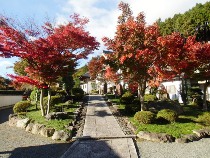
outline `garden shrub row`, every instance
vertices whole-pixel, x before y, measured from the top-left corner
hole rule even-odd
[[[26,112],[27,110],[31,105],[30,101],[19,101],[21,102],[17,102],[14,106],[13,109],[14,113],[18,114],[19,113]]]
[[[156,119],[163,120],[168,122],[171,123],[175,122],[178,118],[178,114],[173,110],[169,109],[164,109],[160,110],[157,114],[157,115],[154,113],[150,111],[141,111],[137,112],[134,116],[134,120],[135,120],[141,124],[149,124],[153,123]]]

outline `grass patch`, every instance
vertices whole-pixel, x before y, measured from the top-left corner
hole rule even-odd
[[[193,122],[183,123],[177,122],[169,124],[140,124],[135,121],[134,120],[132,116],[130,119],[130,120],[137,128],[136,134],[137,133],[140,131],[145,131],[157,133],[166,133],[171,135],[175,137],[175,138],[179,138],[183,135],[190,134],[192,134],[192,130],[197,129],[201,129],[203,126],[199,124],[197,124]]]
[[[112,97],[108,98],[113,102],[119,105],[118,108],[122,115],[127,116],[133,124],[137,129],[136,133],[138,133],[140,131],[145,131],[157,133],[166,133],[171,135],[175,137],[175,138],[179,138],[183,135],[190,134],[192,134],[192,131],[196,129],[201,129],[205,127],[210,127],[210,124],[209,126],[205,126],[199,122],[198,121],[198,116],[204,113],[204,112],[199,109],[195,107],[190,105],[186,106],[183,107],[184,112],[181,114],[176,122],[172,123],[161,122],[160,120],[156,120],[155,123],[149,124],[140,124],[136,121],[134,119],[134,115],[128,114],[125,110],[125,104],[120,103],[120,99],[110,98]]]
[[[56,130],[65,130],[65,125],[68,125],[69,123],[69,122],[73,121],[73,115],[68,119],[60,120],[46,120],[45,117],[42,116],[41,113],[40,109],[36,110],[35,107],[36,106],[31,106],[33,107],[30,107],[26,113],[25,113],[23,117],[26,117],[31,119],[34,120],[35,123],[39,123],[45,125],[47,127],[54,128]],[[65,105],[64,107],[62,104],[56,105],[59,106],[63,106],[63,108],[65,112],[72,112],[72,115],[73,113],[76,109],[77,107],[78,109],[78,104],[76,103],[74,104],[72,104],[67,106]]]

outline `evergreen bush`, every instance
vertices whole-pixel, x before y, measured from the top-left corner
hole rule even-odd
[[[177,115],[176,111],[169,109],[164,109],[160,111],[159,111],[157,115],[157,119],[162,119],[166,120],[171,123],[175,122],[177,120],[178,116],[178,113]]]
[[[125,92],[122,96],[120,100],[120,102],[127,104],[131,104],[133,102],[134,98],[134,96],[131,92],[127,91],[128,92]]]
[[[199,115],[197,121],[205,125],[210,125],[210,112],[205,112],[201,115]]]
[[[55,105],[56,104],[62,103],[62,97],[60,96],[51,96],[50,105],[51,107]],[[47,106],[48,98],[49,97],[44,97],[43,100],[43,105],[46,106]]]
[[[149,111],[141,111],[137,112],[134,116],[134,120],[135,120],[142,124],[152,124],[150,123],[154,122],[155,118],[155,114]]]
[[[153,101],[157,100],[157,97],[155,95],[149,94],[145,94],[144,97],[144,101],[146,102]]]
[[[14,105],[13,110],[14,114],[15,113],[27,112],[25,111],[30,107],[31,103],[28,101],[21,101],[19,102],[18,102]]]

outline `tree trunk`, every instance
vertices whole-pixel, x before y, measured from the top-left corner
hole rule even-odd
[[[40,95],[40,107],[42,116],[45,116],[46,112],[45,114],[45,109],[43,103],[44,89],[42,87]]]
[[[48,93],[48,98],[47,109],[47,113],[45,114],[49,114],[50,110],[50,106],[51,98],[51,90],[49,86]]]
[[[36,91],[35,96],[35,105],[36,111],[38,108],[37,106],[38,102],[38,91]]]
[[[144,98],[146,87],[146,80],[142,81],[144,82],[139,82],[139,89],[138,87],[139,91],[139,97],[141,105],[141,111],[143,111],[147,110],[147,108],[144,102]]]
[[[203,101],[203,110],[206,111],[207,111],[207,105],[206,98],[206,94],[207,88],[210,83],[206,81],[205,85],[204,83],[204,88]]]

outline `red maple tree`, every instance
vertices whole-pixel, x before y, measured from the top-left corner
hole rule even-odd
[[[110,39],[105,37],[103,40],[109,51],[110,50],[114,52],[108,56],[108,60],[112,63],[113,67],[121,69],[124,77],[131,83],[138,83],[139,96],[141,104],[141,110],[145,110],[146,108],[144,104],[144,97],[145,91],[148,85],[149,84],[157,86],[163,79],[172,78],[183,73],[184,72],[186,76],[192,75],[197,68],[199,68],[202,62],[201,56],[209,55],[209,43],[207,47],[206,45],[195,41],[195,37],[189,37],[185,40],[179,33],[174,33],[170,35],[162,37],[159,32],[159,27],[155,24],[147,26],[145,22],[145,18],[143,13],[138,14],[136,18],[132,15],[132,12],[128,4],[122,2],[119,4],[119,8],[122,12],[118,19],[119,19],[114,38]],[[207,63],[205,61],[205,66]],[[209,58],[206,60],[209,61]]]
[[[102,74],[103,76],[103,72],[105,67],[104,62],[105,62],[105,58],[102,56],[96,56],[98,57],[94,57],[89,61],[88,65],[88,69],[90,74],[91,79],[96,79],[100,73],[101,76]],[[102,75],[101,77],[103,77]]]
[[[7,18],[3,17],[1,18],[0,33],[0,41],[1,49],[0,56],[7,57],[15,56],[23,59],[27,61],[29,65],[24,69],[28,76],[18,76],[10,75],[11,77],[20,82],[25,82],[36,86],[42,89],[45,88],[49,88],[50,90],[50,85],[57,80],[59,76],[66,74],[69,69],[68,67],[75,67],[79,59],[87,58],[88,55],[99,46],[99,44],[94,37],[90,36],[89,32],[85,30],[84,26],[87,24],[88,20],[84,18],[80,18],[76,13],[75,15],[71,16],[71,20],[65,25],[61,25],[56,27],[52,24],[48,22],[37,31],[37,29],[22,29],[18,27],[14,27]],[[40,102],[42,112],[42,116],[49,112],[49,108],[45,111],[42,104],[43,101],[41,97]],[[49,95],[48,103],[50,100],[50,93]]]

